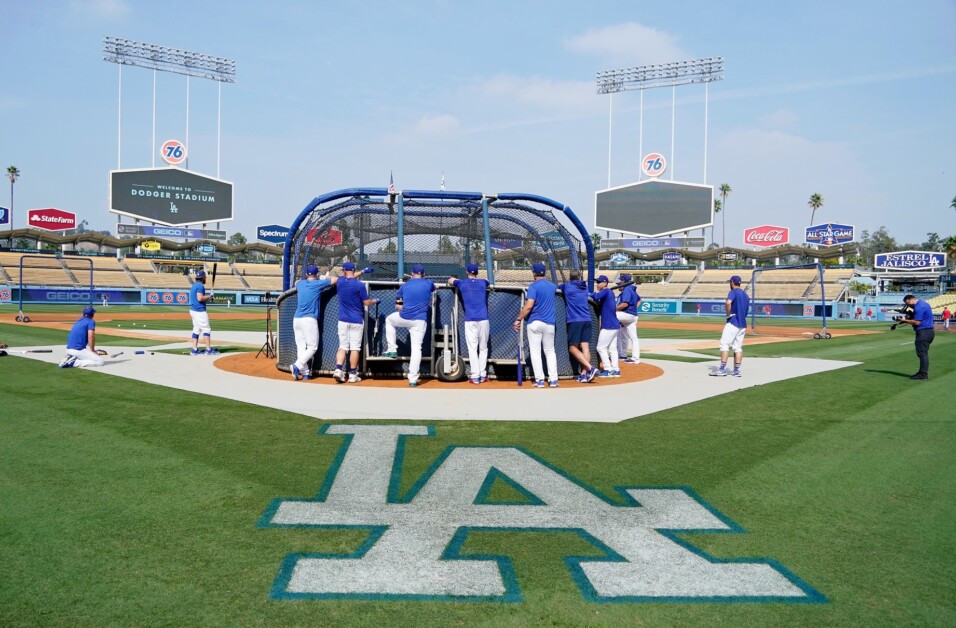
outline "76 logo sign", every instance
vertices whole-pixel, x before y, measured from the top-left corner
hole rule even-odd
[[[163,145],[160,152],[163,160],[170,165],[176,165],[180,164],[185,160],[187,155],[185,145],[181,142],[177,140],[168,140]]]
[[[650,177],[657,177],[661,175],[665,172],[667,165],[666,159],[660,153],[652,153],[645,156],[642,161],[642,170],[644,174]]]

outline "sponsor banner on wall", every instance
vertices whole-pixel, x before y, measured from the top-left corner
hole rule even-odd
[[[280,293],[266,292],[268,293],[240,293],[241,305],[275,305],[278,297]]]
[[[126,235],[152,237],[172,238],[218,240],[227,240],[226,230],[207,230],[201,229],[180,227],[148,226],[125,224],[119,223],[115,232],[119,235]]]
[[[881,253],[874,256],[874,268],[910,270],[920,270],[946,267],[946,254],[939,252],[913,251],[898,251],[900,252]]]
[[[641,303],[638,308],[638,314],[678,314],[678,301],[644,300],[642,299]],[[640,286],[637,286],[638,293],[640,290]]]
[[[769,225],[764,225],[744,230],[744,244],[756,247],[770,247],[789,244],[789,228]]]
[[[10,223],[10,212],[9,208],[4,207],[0,207],[0,225],[5,225]]]
[[[8,288],[0,288],[0,302],[8,302],[12,300],[12,291]]]
[[[759,301],[751,304],[751,311],[757,318],[775,316],[800,316],[802,312],[800,304],[790,303],[764,303]]]
[[[56,231],[76,229],[76,217],[75,213],[55,208],[44,208],[42,209],[31,209],[27,210],[27,221],[29,227],[49,231]]]
[[[188,290],[143,290],[141,293],[141,303],[148,305],[171,305],[188,306],[190,293]]]
[[[641,249],[680,248],[703,247],[706,239],[697,237],[678,238],[676,237],[667,237],[663,238],[630,238],[616,239],[606,238],[601,240],[599,250],[621,249]]]
[[[100,308],[105,294],[110,304],[140,304],[139,290],[96,289],[92,291],[81,289],[61,289],[23,288],[23,301],[29,303],[75,303],[81,308],[92,301],[95,307]],[[20,301],[20,288],[12,288],[8,291],[10,296],[9,301]]]
[[[277,244],[281,244],[285,242],[288,236],[290,229],[281,225],[273,224],[269,225],[257,226],[256,231],[256,240]]]
[[[738,260],[739,256],[737,252],[730,251],[732,252],[722,252],[717,254],[717,259],[720,261],[734,261]]]
[[[836,223],[826,223],[806,228],[805,242],[826,245],[840,244],[854,241],[854,226]]]

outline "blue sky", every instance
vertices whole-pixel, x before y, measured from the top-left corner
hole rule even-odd
[[[930,230],[946,236],[956,233],[956,211],[948,207],[956,194],[956,4],[951,0],[882,1],[722,2],[563,1],[247,2],[92,0],[29,2],[1,0],[5,29],[0,44],[4,67],[0,101],[0,166],[16,165],[23,173],[15,188],[15,223],[25,225],[24,209],[60,206],[99,229],[114,229],[116,216],[107,212],[107,172],[117,167],[117,65],[102,61],[102,38],[108,35],[230,58],[237,62],[237,84],[223,86],[221,177],[235,183],[235,220],[221,227],[253,237],[256,224],[288,224],[315,195],[346,187],[387,185],[390,169],[399,189],[437,189],[444,171],[448,190],[536,193],[568,204],[589,228],[593,226],[595,190],[636,181],[639,168],[639,97],[637,91],[614,95],[609,173],[609,99],[595,94],[596,71],[723,55],[726,79],[710,86],[707,173],[704,182],[704,88],[696,86],[677,89],[675,149],[671,155],[671,89],[645,92],[643,152],[661,152],[671,160],[675,180],[733,187],[726,206],[727,245],[740,245],[744,228],[764,224],[787,226],[801,234],[811,215],[806,201],[816,192],[825,199],[816,221],[844,222],[872,231],[884,224],[900,242],[922,242]],[[122,168],[152,165],[152,71],[129,67],[123,71]],[[216,175],[216,83],[190,80],[189,133],[191,170]],[[186,88],[183,76],[158,73],[157,146],[167,139],[185,140]],[[1,180],[0,205],[9,205],[9,183]]]

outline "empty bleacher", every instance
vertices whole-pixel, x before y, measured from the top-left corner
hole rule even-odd
[[[125,267],[115,257],[91,257],[62,257],[62,262],[72,273],[79,285],[88,285],[90,277],[89,273],[91,261],[93,272],[93,287],[107,287],[128,288],[135,287],[133,281],[126,271]]]
[[[737,270],[703,270],[697,278],[696,283],[692,284],[684,296],[690,299],[725,299],[729,290],[728,282],[732,276],[739,275],[742,279],[741,287],[746,290],[749,284],[751,274],[750,269],[741,269]]]
[[[266,264],[244,263],[238,262],[233,264],[233,267],[250,289],[277,292],[281,291],[282,287],[282,267],[278,264]]]
[[[73,286],[74,282],[60,263],[58,258],[51,256],[37,256],[24,260],[22,270],[22,280],[25,285]],[[19,253],[3,252],[0,255],[0,263],[7,272],[12,283],[19,283],[21,278],[21,257],[26,254]]]

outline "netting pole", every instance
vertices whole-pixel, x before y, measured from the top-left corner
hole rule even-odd
[[[484,237],[487,276],[489,283],[494,283],[494,277],[493,260],[490,230],[489,207],[489,199],[483,196],[481,202]]]
[[[405,226],[404,217],[404,197],[400,193],[397,198],[397,280],[402,281],[404,274],[404,230]]]

